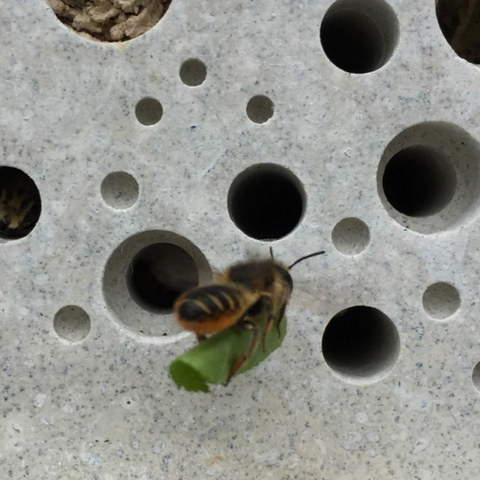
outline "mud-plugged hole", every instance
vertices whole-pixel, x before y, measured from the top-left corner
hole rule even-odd
[[[375,308],[364,306],[355,306],[344,310],[333,317],[328,324],[323,335],[322,344],[323,355],[327,363],[334,372],[349,382],[368,384],[378,380],[386,375],[393,367],[398,359],[400,348],[400,340],[398,332],[393,322],[383,313]]]
[[[35,227],[40,217],[41,211],[41,200],[39,191],[33,179],[21,170],[13,167],[4,166],[0,168],[0,238],[6,240],[10,240],[22,238],[30,234]]]
[[[103,42],[120,42],[130,40],[144,34],[157,24],[165,14],[172,0],[155,0],[129,1],[93,0],[46,0],[59,20],[81,36],[88,39]]]
[[[399,32],[398,20],[392,8],[382,0],[337,0],[327,11],[322,22],[320,30],[320,40],[325,53],[331,62],[339,68],[347,72],[361,74],[371,72],[380,68],[388,62],[398,42]]]
[[[305,192],[300,182],[291,171],[278,165],[270,164],[260,164],[248,168],[237,176],[231,185],[228,196],[228,206],[231,219],[240,230],[250,237],[261,240],[273,240],[281,238],[292,232],[299,223],[303,215],[305,206]]]

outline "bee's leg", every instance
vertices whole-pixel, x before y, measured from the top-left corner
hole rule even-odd
[[[207,336],[205,335],[196,334],[196,336],[198,343],[200,343],[206,340],[207,338]]]
[[[248,320],[241,320],[237,323],[237,327],[244,331],[251,331],[252,334],[249,345],[246,349],[240,356],[230,371],[226,382],[222,385],[227,386],[230,381],[240,368],[246,360],[250,358],[255,350],[258,342],[258,327],[252,321]]]
[[[272,301],[270,297],[266,296],[263,299],[264,310],[266,317],[265,323],[265,327],[262,338],[262,347],[264,353],[266,350],[266,336],[271,330],[273,323],[274,306]]]
[[[279,338],[281,337],[281,331],[280,326],[282,321],[285,314],[286,306],[288,305],[284,304],[281,308],[279,312],[276,324]]]

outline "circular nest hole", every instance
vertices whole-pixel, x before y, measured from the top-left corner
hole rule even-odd
[[[356,255],[361,253],[367,247],[370,240],[370,234],[368,226],[362,221],[356,218],[346,218],[337,223],[332,232],[332,241],[337,250],[344,255]]]
[[[101,194],[106,204],[115,209],[120,210],[128,209],[130,207],[137,201],[139,193],[139,185],[133,176],[125,172],[113,172],[105,177],[101,185]]]
[[[170,243],[156,243],[144,248],[135,256],[131,263],[128,273],[127,284],[133,299],[143,308],[153,312],[171,312],[174,300],[183,292],[198,285],[199,279],[198,269],[192,257],[182,248]]]
[[[104,42],[120,42],[130,40],[144,34],[157,24],[165,14],[172,0],[163,0],[121,1],[113,2],[109,0],[47,0],[50,6],[59,20],[84,38]]]
[[[0,167],[0,238],[7,240],[18,239],[27,236],[35,227],[40,217],[41,211],[41,200],[39,191],[34,181],[25,173],[16,167]]]
[[[453,315],[458,309],[461,303],[459,292],[453,285],[443,282],[439,282],[429,286],[424,293],[423,298],[423,306],[427,314],[431,317],[438,320],[443,320]]]
[[[147,126],[151,126],[159,122],[163,115],[163,108],[160,102],[153,98],[149,97],[145,97],[137,103],[135,110],[136,117],[139,122],[143,125]]]
[[[117,247],[106,264],[103,281],[103,290],[107,304],[114,314],[119,324],[134,332],[153,337],[175,335],[181,332],[174,319],[172,312],[172,305],[177,296],[187,289],[194,287],[199,283],[211,282],[211,270],[205,258],[199,249],[185,238],[168,231],[146,231],[130,237]]]
[[[54,329],[58,336],[68,342],[73,343],[78,343],[85,339],[89,333],[91,328],[90,316],[80,307],[72,305],[62,307],[55,315],[54,320]]]
[[[462,0],[437,0],[436,5],[436,13],[440,28],[445,38],[457,55],[471,63],[476,64],[480,64],[480,23],[479,6],[478,2],[473,2]]]
[[[403,149],[395,155],[391,159],[386,165],[383,177],[383,190],[388,201],[396,210],[408,216],[417,217],[432,215],[439,212],[450,202],[454,195],[456,187],[456,178],[455,169],[449,159],[439,151],[427,146],[414,146]]]
[[[395,137],[387,147],[380,162],[377,174],[377,185],[380,198],[389,215],[404,227],[425,234],[429,234],[456,228],[472,218],[478,210],[480,191],[479,145],[474,139],[460,128],[450,124],[439,122],[427,122],[410,127]]]
[[[299,223],[303,215],[305,206],[305,193],[299,180],[286,168],[272,164],[260,164],[248,168],[236,177],[230,188],[228,196],[228,206],[231,219],[240,230],[250,237],[260,240],[274,240],[279,239],[292,232]]]
[[[251,121],[255,123],[260,124],[267,122],[273,115],[274,111],[274,105],[272,101],[267,97],[263,95],[259,95],[251,98],[247,105],[246,112],[248,117]]]
[[[478,391],[480,394],[480,362],[478,363],[477,363],[473,370],[472,377],[472,379],[474,386]]]
[[[204,63],[197,59],[192,58],[184,62],[181,67],[179,72],[182,82],[186,85],[192,87],[199,86],[205,81],[207,73],[206,67]]]
[[[337,0],[328,10],[323,19],[320,30],[320,39],[325,53],[331,62],[339,68],[350,73],[362,74],[374,71],[385,65],[392,55],[398,41],[399,33],[398,19],[390,6],[382,0]]]
[[[333,317],[328,324],[323,335],[322,344],[324,358],[332,370],[341,377],[354,383],[367,384],[383,378],[393,367],[398,359],[400,348],[400,338],[394,323],[384,314],[375,308],[363,306],[356,306],[344,310]]]

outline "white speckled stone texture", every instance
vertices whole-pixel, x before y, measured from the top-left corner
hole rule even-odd
[[[444,39],[436,18],[434,1],[389,0],[398,21],[399,39],[391,57],[381,69],[360,76],[337,68],[326,56],[319,40],[320,23],[332,2],[321,0],[197,1],[175,0],[160,23],[145,35],[122,45],[99,44],[82,38],[60,23],[43,0],[1,0],[0,39],[0,165],[18,167],[34,179],[43,200],[39,224],[26,238],[0,243],[0,478],[121,480],[259,479],[290,480],[413,480],[474,479],[480,477],[480,395],[471,377],[480,358],[479,313],[480,231],[478,179],[480,129],[479,68],[459,58]],[[302,255],[323,248],[327,253],[293,269],[295,287],[289,310],[289,330],[283,346],[256,368],[209,395],[179,391],[167,374],[170,361],[195,343],[191,335],[179,332],[171,314],[144,312],[104,268],[121,244],[137,234],[169,239],[188,250],[202,268],[220,272],[233,262],[268,255],[268,246],[273,244],[276,257],[288,263]],[[395,216],[376,184],[384,153],[422,141],[422,128],[406,139],[401,133],[424,121],[434,126],[424,145],[447,149],[457,173],[457,193],[444,216],[411,220]],[[306,198],[304,216],[294,232],[272,244],[247,237],[232,223],[227,206],[228,190],[234,178],[246,168],[262,161],[286,166],[302,183]],[[322,337],[329,320],[345,308],[362,305],[375,307],[392,320],[400,338],[400,352],[392,368],[381,378],[359,384],[331,370],[322,353]],[[130,208],[114,209],[102,199],[102,180],[113,172],[127,172],[138,182],[138,200]],[[69,304],[83,308],[90,318],[90,332],[71,342],[57,335],[53,322],[58,311]],[[338,221],[359,218],[368,228],[361,240],[367,248],[335,247],[331,234]],[[427,287],[443,282],[456,287],[461,306],[446,319],[442,315],[449,303],[438,294],[426,296],[442,321],[428,316],[422,302]],[[274,104],[274,116],[264,124],[252,123],[244,112],[253,95],[266,95]],[[147,127],[136,120],[135,106],[144,96],[160,100],[164,112],[159,123]],[[179,68],[189,58],[199,58],[207,67],[206,81],[193,89],[180,81]],[[121,283],[129,261],[116,252],[117,281]],[[80,313],[73,322],[83,333],[89,324]],[[442,122],[453,137],[435,134],[436,122]],[[126,197],[136,199],[135,184]],[[134,325],[137,318],[149,331]],[[459,146],[465,134],[470,144]]]

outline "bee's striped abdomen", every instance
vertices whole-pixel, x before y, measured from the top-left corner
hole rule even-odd
[[[234,288],[228,286],[218,285],[209,285],[211,286],[202,287],[195,289],[188,293],[182,300],[178,310],[179,315],[183,320],[190,321],[201,321],[204,316],[214,317],[234,311],[239,308],[238,293]]]

